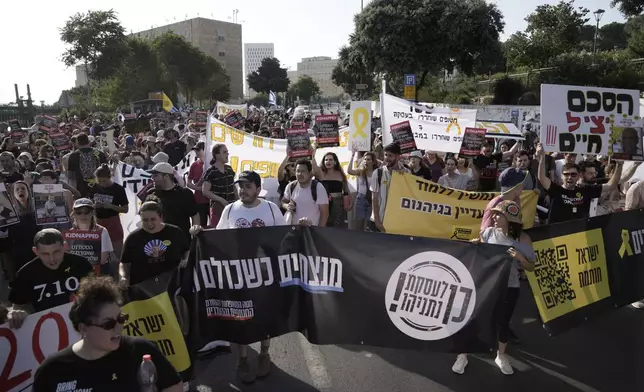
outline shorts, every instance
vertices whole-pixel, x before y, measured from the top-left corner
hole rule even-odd
[[[372,206],[370,202],[366,199],[365,195],[358,193],[356,199],[354,209],[354,214],[355,219],[369,219],[372,211]]]

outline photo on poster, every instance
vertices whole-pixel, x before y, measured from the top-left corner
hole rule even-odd
[[[611,137],[611,141],[609,149],[609,156],[615,160],[644,161],[643,145],[643,127],[612,127]]]
[[[9,197],[6,187],[4,183],[0,183],[0,228],[18,223],[19,221],[19,217],[11,200]]]
[[[69,213],[66,205],[62,184],[33,184],[34,209],[36,213],[36,225],[44,225],[66,223],[69,221]]]
[[[293,158],[308,157],[312,156],[312,152],[310,140],[310,136],[306,128],[301,128],[299,129],[286,129],[286,133],[287,141],[289,149],[289,157]]]
[[[404,154],[417,150],[416,142],[415,141],[413,132],[409,121],[405,121],[403,122],[391,125],[390,128],[391,134],[394,142],[398,143],[401,149],[401,153]]]
[[[486,141],[486,129],[476,128],[472,128],[468,127],[465,130],[461,147],[459,154],[458,153],[459,157],[475,157],[479,155],[481,151],[482,147]]]
[[[323,148],[326,147],[335,147],[339,146],[340,137],[339,136],[339,131],[338,114],[333,115],[321,115],[315,116],[316,145]]]

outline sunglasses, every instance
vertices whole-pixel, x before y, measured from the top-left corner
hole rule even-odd
[[[579,174],[578,173],[574,173],[566,172],[561,174],[564,176],[568,176],[575,177]]]
[[[126,313],[120,313],[116,318],[112,318],[107,320],[102,323],[95,324],[91,323],[86,323],[86,325],[91,326],[99,327],[107,331],[112,330],[116,327],[117,323],[123,325],[129,320],[129,315]]]
[[[76,209],[78,210],[74,210],[74,214],[77,215],[90,215],[92,214],[92,210],[88,209]]]

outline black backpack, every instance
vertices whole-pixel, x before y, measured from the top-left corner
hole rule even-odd
[[[314,179],[313,179],[310,186],[312,197],[314,202],[316,203],[317,201],[317,187],[318,181]],[[291,197],[298,182],[296,180],[289,183],[289,189],[291,196]]]

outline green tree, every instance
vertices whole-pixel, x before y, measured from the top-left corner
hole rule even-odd
[[[405,73],[418,73],[417,92],[425,83],[427,76],[456,68],[466,74],[471,74],[476,64],[476,60],[496,42],[504,26],[503,18],[496,6],[483,1],[453,0],[428,1],[424,0],[374,0],[366,6],[362,12],[355,17],[355,32],[350,38],[350,44],[360,55],[367,71],[374,73],[386,73],[388,78],[394,75],[401,75]]]
[[[283,92],[287,91],[290,81],[288,78],[286,69],[281,67],[280,61],[276,58],[264,58],[258,70],[248,75],[247,80],[249,87],[255,91],[265,93],[268,95],[270,91],[276,92]]]
[[[319,96],[321,92],[318,84],[308,75],[305,75],[300,77],[294,85],[293,84],[295,94],[301,100],[308,102],[310,102],[313,97]]]
[[[358,52],[349,46],[344,46],[339,50],[338,62],[332,73],[332,80],[336,86],[342,87],[347,94],[356,97],[370,97],[373,93],[376,84],[374,74],[367,71]],[[359,91],[356,87],[357,84],[365,84],[367,88]]]
[[[73,15],[60,30],[60,38],[69,47],[62,53],[62,62],[69,67],[81,64],[86,66],[89,87],[87,93],[91,104],[91,79],[101,80],[110,77],[116,70],[120,64],[120,57],[125,49],[125,30],[118,19],[115,10],[107,11],[90,11]]]
[[[599,30],[597,46],[599,50],[611,50],[624,49],[628,47],[628,35],[626,31],[626,23],[613,22],[602,26]]]
[[[611,7],[618,7],[621,13],[628,17],[641,15],[644,10],[644,0],[611,0]]]
[[[509,62],[514,66],[547,67],[553,59],[562,54],[570,52],[578,48],[581,42],[582,34],[582,28],[588,21],[587,15],[589,10],[583,7],[574,7],[574,0],[562,1],[554,5],[547,4],[539,6],[525,19],[528,24],[526,31],[513,34],[505,43],[506,51]]]
[[[204,62],[204,68],[203,83],[196,88],[194,98],[198,100],[217,101],[225,101],[229,99],[231,94],[230,87],[230,79],[225,70],[217,60],[212,57],[205,55]]]

